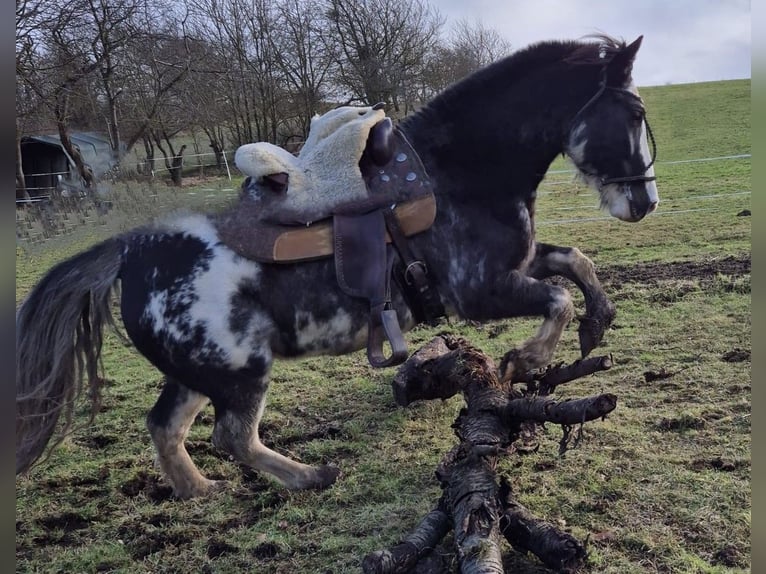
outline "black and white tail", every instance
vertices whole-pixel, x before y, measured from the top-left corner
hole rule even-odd
[[[120,271],[124,244],[120,238],[111,238],[53,267],[30,292],[16,311],[16,473],[25,472],[41,457],[56,429],[59,418],[63,415],[59,438],[53,446],[57,445],[71,428],[75,401],[81,394],[87,380],[93,405],[97,404],[100,387],[99,368],[103,328],[106,323],[114,324],[109,305]]]

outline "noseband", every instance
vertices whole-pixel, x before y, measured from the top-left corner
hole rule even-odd
[[[656,143],[650,126],[646,117],[646,113],[642,111],[642,116],[652,147],[652,157],[650,162],[644,169],[644,174],[629,176],[610,178],[603,177],[599,178],[599,188],[609,184],[618,183],[624,183],[638,181],[644,181],[644,182],[656,180],[656,176],[650,176],[644,175],[652,166],[655,162],[656,156]],[[598,90],[580,109],[575,115],[571,123],[570,134],[572,129],[576,124],[577,120],[583,115],[585,111],[595,103],[607,89],[628,94],[632,97],[638,97],[627,89],[621,88],[609,87],[606,83],[606,72],[605,68],[602,72]],[[595,177],[595,174],[587,174]]]

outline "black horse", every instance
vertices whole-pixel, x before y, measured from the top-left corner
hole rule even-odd
[[[312,467],[287,458],[262,445],[258,432],[274,357],[346,353],[363,347],[367,337],[367,304],[339,290],[332,258],[290,265],[258,264],[235,254],[220,241],[210,215],[186,213],[116,236],[55,266],[33,289],[17,311],[16,472],[25,472],[44,452],[63,412],[65,432],[71,425],[74,402],[88,380],[96,396],[103,326],[112,320],[109,310],[111,293],[120,284],[122,321],[134,346],[166,376],[166,384],[146,420],[160,463],[178,498],[203,495],[216,485],[198,472],[183,444],[197,413],[211,400],[215,408],[214,444],[244,464],[271,474],[290,489],[321,488],[334,483],[339,470],[330,466]],[[656,208],[658,201],[648,144],[644,108],[631,79],[632,64],[642,38],[629,45],[604,36],[592,41],[547,42],[534,45],[481,70],[443,92],[400,125],[431,176],[438,209],[434,226],[410,239],[424,259],[445,308],[453,315],[480,321],[520,316],[543,316],[540,330],[518,349],[516,364],[532,369],[549,363],[563,329],[575,315],[568,291],[539,279],[560,274],[573,280],[585,294],[586,313],[580,328],[581,351],[586,355],[599,341],[615,312],[596,279],[593,264],[579,250],[535,243],[534,226],[535,191],[556,155],[566,153],[612,215],[624,221],[638,221]],[[415,321],[400,292],[394,289],[391,297],[401,325],[411,327]]]

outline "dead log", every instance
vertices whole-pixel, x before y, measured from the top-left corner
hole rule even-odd
[[[571,535],[560,531],[552,525],[534,516],[512,496],[511,485],[506,476],[501,478],[498,496],[503,512],[500,518],[500,530],[507,540],[517,551],[534,553],[547,567],[563,573],[576,572],[583,564],[586,557],[586,553],[583,545]]]
[[[501,543],[502,536],[516,549],[535,554],[544,564],[563,572],[575,572],[584,565],[586,554],[583,545],[572,536],[535,517],[512,496],[509,482],[504,478],[498,486],[496,471],[498,457],[513,450],[512,444],[531,423],[549,422],[563,425],[562,449],[573,425],[604,417],[616,407],[616,396],[609,394],[558,402],[547,396],[558,385],[611,367],[611,357],[598,357],[580,360],[570,365],[558,365],[539,372],[515,372],[512,353],[505,354],[503,367],[499,370],[492,359],[462,339],[448,335],[440,335],[424,346],[399,368],[392,384],[396,403],[405,406],[416,400],[445,399],[462,392],[466,403],[453,426],[460,443],[444,456],[435,473],[444,491],[438,509],[439,528],[429,528],[427,539],[422,534],[424,526],[436,519],[429,514],[405,541],[389,550],[378,551],[367,556],[363,563],[364,573],[395,574],[409,572],[430,547],[434,547],[450,526],[454,530],[455,546],[461,572],[503,573]],[[526,391],[514,388],[514,383],[526,383]],[[516,373],[506,381],[502,378],[503,373]]]
[[[393,574],[410,571],[417,563],[423,557],[433,550],[449,531],[449,517],[446,511],[445,497],[441,498],[437,507],[424,517],[412,532],[407,535],[401,542],[392,548],[373,552],[365,557],[362,564],[363,570],[366,574]]]
[[[519,373],[512,379],[514,383],[527,383],[529,392],[535,392],[540,396],[545,396],[553,392],[557,386],[597,372],[610,369],[613,363],[612,356],[598,356],[580,359],[569,365],[561,364],[550,366],[540,372],[534,371],[523,373]],[[499,370],[503,371],[502,362]],[[507,354],[504,360],[509,356]]]
[[[558,402],[546,397],[527,397],[512,399],[503,406],[502,417],[513,420],[518,419],[537,422],[549,422],[565,425],[574,425],[602,418],[616,408],[617,397],[612,394],[603,394],[587,398]]]

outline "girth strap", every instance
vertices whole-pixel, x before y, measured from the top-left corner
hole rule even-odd
[[[427,266],[421,257],[415,253],[400,225],[398,218],[392,209],[385,209],[383,212],[388,233],[399,255],[402,264],[395,269],[395,277],[407,304],[413,314],[413,318],[418,323],[424,322],[434,326],[439,318],[447,316],[437,289],[429,279]]]
[[[334,254],[338,284],[345,293],[354,297],[368,299],[370,307],[367,353],[370,364],[377,368],[401,364],[408,356],[407,346],[400,328],[395,310],[391,307],[390,292],[390,280],[393,255],[391,248],[386,245],[384,216],[380,209],[360,215],[335,215],[333,219],[334,241]],[[391,355],[386,359],[383,348],[385,340],[391,345]]]

